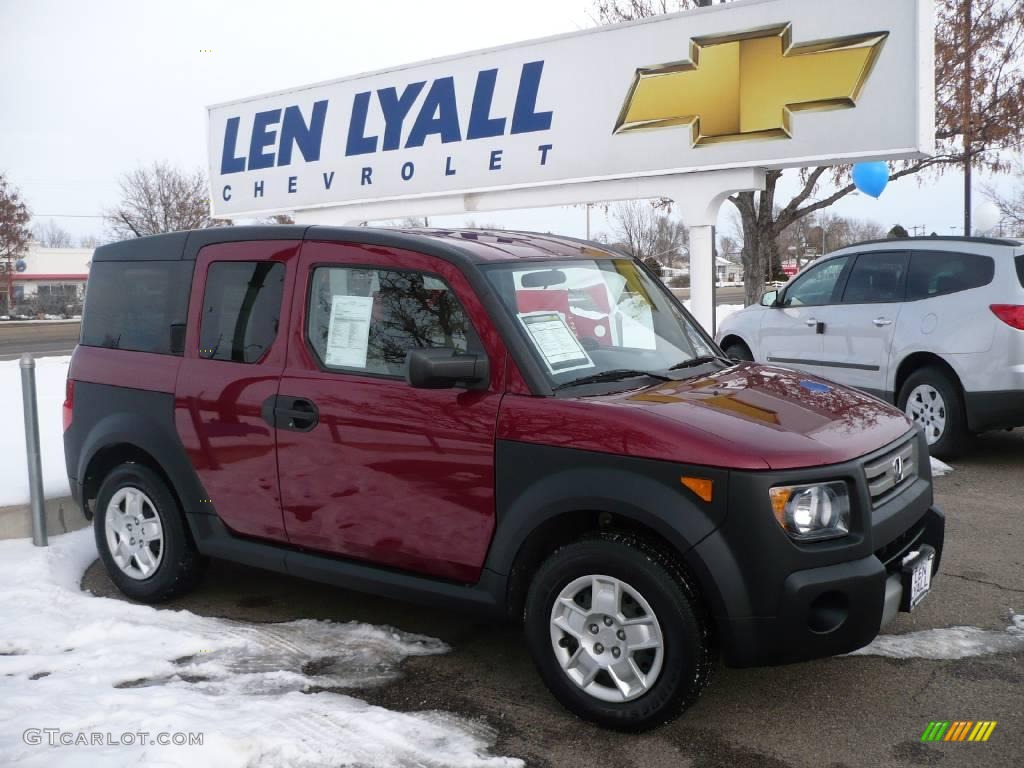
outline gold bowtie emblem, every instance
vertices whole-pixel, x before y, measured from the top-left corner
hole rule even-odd
[[[638,69],[613,133],[671,126],[692,125],[694,146],[730,141],[770,138],[791,138],[791,114],[795,111],[816,111],[856,107],[856,103],[889,34],[880,32],[796,45],[791,42],[791,24],[744,34],[692,40],[690,60]]]

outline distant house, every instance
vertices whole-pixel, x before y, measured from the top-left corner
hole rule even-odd
[[[92,248],[46,248],[33,241],[29,246],[28,252],[12,263],[10,271],[6,262],[0,262],[0,312],[12,312],[8,297],[9,288],[13,294],[13,311],[29,314],[47,313],[62,314],[69,308],[80,310],[93,252]]]

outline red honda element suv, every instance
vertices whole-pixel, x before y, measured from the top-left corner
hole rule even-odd
[[[219,228],[149,237],[99,247],[92,262],[80,344],[72,357],[65,407],[66,465],[76,499],[94,521],[98,551],[113,582],[133,600],[162,601],[197,585],[205,557],[217,557],[396,598],[461,606],[523,621],[530,652],[549,690],[573,713],[608,727],[635,731],[665,722],[694,702],[709,680],[718,653],[732,666],[774,664],[844,653],[868,644],[898,611],[910,611],[928,591],[943,548],[944,518],[934,506],[927,444],[903,414],[879,400],[791,370],[728,360],[670,292],[639,262],[589,242],[518,232],[267,226]]]

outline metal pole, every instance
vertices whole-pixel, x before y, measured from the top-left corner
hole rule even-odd
[[[964,167],[964,237],[969,237],[972,233],[972,146],[973,140],[972,127],[973,53],[973,23],[972,0],[964,0],[963,6],[964,20],[964,72],[962,117],[963,123]]]
[[[591,221],[590,217],[591,209],[591,203],[586,203],[586,240],[590,241],[591,237]]]
[[[20,360],[26,451],[32,515],[32,534],[33,544],[40,547],[47,546],[47,537],[42,478],[35,373],[35,363],[31,354],[25,353]]]

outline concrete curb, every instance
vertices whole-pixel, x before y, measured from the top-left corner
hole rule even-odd
[[[70,496],[45,500],[45,507],[48,535],[52,536],[87,527],[91,524]],[[0,540],[32,537],[32,518],[30,504],[0,507]]]

